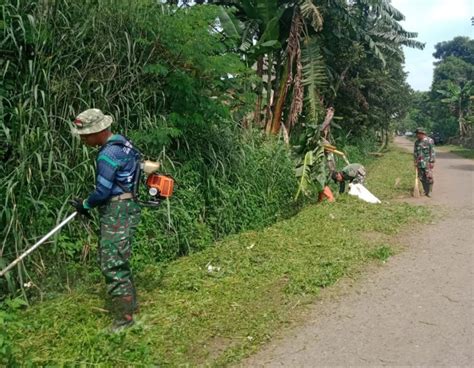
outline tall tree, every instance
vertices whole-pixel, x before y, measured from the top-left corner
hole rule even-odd
[[[435,46],[436,52],[432,55],[439,60],[435,64],[434,76],[431,91],[432,102],[437,105],[436,109],[438,113],[433,118],[436,120],[444,120],[449,123],[449,119],[442,119],[443,115],[447,115],[448,111],[456,120],[458,127],[458,133],[460,137],[464,137],[469,136],[471,128],[472,112],[472,95],[474,95],[474,90],[472,82],[474,79],[474,41],[466,37],[457,37],[452,40],[439,43]]]
[[[244,25],[239,27],[232,23],[232,31],[247,30],[252,21],[257,21],[258,27],[254,27],[255,32],[239,32],[250,37],[251,42],[247,42],[246,56],[253,55],[260,51],[256,69],[264,78],[265,88],[258,92],[266,96],[264,119],[268,132],[278,133],[283,123],[287,133],[294,126],[305,109],[304,99],[309,110],[304,114],[311,119],[321,119],[326,108],[335,107],[336,111],[343,106],[334,106],[340,89],[350,90],[351,102],[357,101],[364,110],[368,108],[366,95],[362,83],[358,77],[358,70],[361,61],[367,62],[371,67],[381,71],[385,68],[388,59],[395,58],[400,65],[403,61],[401,45],[422,48],[422,44],[414,40],[416,34],[405,31],[398,23],[404,16],[386,0],[358,0],[354,1],[332,0],[322,3],[311,0],[285,1],[262,0],[224,0],[212,2],[237,8],[236,16]],[[262,50],[263,45],[272,47]],[[260,112],[256,111],[256,116],[260,117]]]

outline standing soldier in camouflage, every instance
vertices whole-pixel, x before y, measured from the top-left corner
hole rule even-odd
[[[348,181],[351,183],[358,184],[356,183],[364,184],[366,173],[366,171],[363,165],[357,163],[353,163],[346,166],[340,171],[334,171],[332,174],[332,179],[340,185],[339,193],[344,193],[345,189],[345,182]]]
[[[132,248],[132,239],[140,219],[140,207],[133,197],[134,181],[139,169],[140,154],[124,136],[111,133],[110,126],[113,121],[113,117],[102,113],[100,109],[89,109],[78,115],[74,122],[73,133],[80,135],[81,141],[89,146],[100,147],[97,158],[97,173],[95,190],[84,200],[76,200],[71,202],[78,212],[87,216],[92,208],[98,207],[100,216],[100,238],[98,254],[99,265],[105,278],[111,309],[114,319],[112,326],[112,331],[116,332],[133,324],[133,314],[137,308],[136,294],[130,266],[130,260]]]
[[[434,181],[433,174],[435,159],[434,141],[428,136],[423,128],[417,128],[415,132],[417,139],[414,145],[414,164],[417,169],[418,175],[423,187],[424,194],[430,198]]]

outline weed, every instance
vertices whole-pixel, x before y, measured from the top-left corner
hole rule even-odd
[[[19,310],[27,304],[22,299],[16,298],[14,299],[8,299],[1,303],[0,304],[0,365],[9,366],[14,366],[18,365],[18,361],[16,357],[20,355],[21,351],[17,345],[14,342],[12,338],[12,330],[26,327],[18,317]]]
[[[384,245],[377,248],[368,254],[373,258],[384,262],[390,257],[394,254],[394,253],[393,249],[389,246]]]

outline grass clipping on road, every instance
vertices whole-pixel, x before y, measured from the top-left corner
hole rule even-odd
[[[103,309],[103,285],[92,285],[38,304],[20,313],[18,320],[8,333],[15,340],[17,364],[32,363],[36,365],[87,365],[97,363],[112,366],[178,366],[182,364],[220,366],[236,361],[255,350],[296,313],[301,312],[300,305],[313,301],[320,289],[330,286],[345,275],[355,275],[365,264],[376,259],[386,260],[392,252],[389,244],[378,239],[390,238],[405,225],[425,220],[430,216],[427,209],[391,200],[410,195],[413,171],[411,154],[391,150],[368,166],[368,188],[384,202],[379,205],[367,204],[347,195],[338,196],[336,203],[309,206],[292,218],[260,231],[249,232],[229,237],[206,250],[178,260],[167,265],[151,267],[137,277],[141,310],[135,327],[119,335],[110,335],[105,330],[110,321]],[[382,235],[368,238],[367,233]]]

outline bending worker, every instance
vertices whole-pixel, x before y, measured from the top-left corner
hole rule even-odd
[[[365,168],[360,164],[354,163],[346,166],[340,171],[334,171],[331,176],[334,181],[339,184],[339,193],[344,193],[345,189],[345,182],[348,181],[351,183],[357,184],[358,183],[363,184],[365,180],[366,172]]]
[[[434,143],[433,139],[427,136],[426,131],[422,128],[417,128],[415,132],[417,139],[414,145],[414,164],[418,173],[418,177],[422,184],[425,195],[429,197],[431,196],[432,189],[434,181],[433,172],[435,160],[435,156]]]
[[[137,308],[136,294],[130,266],[130,260],[132,249],[132,239],[140,219],[140,207],[133,197],[134,181],[139,169],[140,154],[124,136],[111,133],[110,126],[113,121],[113,117],[102,113],[100,109],[89,109],[78,115],[74,122],[73,133],[80,135],[81,142],[92,147],[100,147],[97,158],[97,173],[95,190],[84,200],[78,200],[71,202],[79,213],[90,217],[89,211],[93,208],[98,207],[100,216],[100,239],[98,253],[98,261],[106,282],[107,288],[109,309],[113,315],[114,321],[110,330],[116,332],[133,324],[133,314]]]

